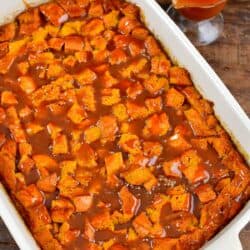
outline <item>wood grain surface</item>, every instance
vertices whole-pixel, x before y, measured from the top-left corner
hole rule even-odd
[[[248,115],[250,118],[250,68],[249,66],[250,60],[250,0],[240,3],[236,1],[231,1],[229,3],[224,11],[225,26],[223,36],[215,43],[205,47],[198,48],[201,53],[206,59],[224,82]]]
[[[225,25],[224,33],[220,39],[220,40],[213,44],[205,47],[198,48],[201,53],[212,66],[238,101],[250,118],[250,38],[250,1],[241,2],[235,1],[230,1],[224,11]],[[16,245],[0,218],[0,250],[15,250],[19,249]],[[244,250],[249,250],[250,243],[250,232],[249,227],[246,230],[241,232],[240,237],[247,247]]]

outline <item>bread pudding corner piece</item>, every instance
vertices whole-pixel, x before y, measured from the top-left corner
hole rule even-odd
[[[193,147],[191,145],[185,138],[185,137],[177,133],[178,134],[175,134],[169,138],[168,143],[169,146],[177,150],[178,151],[185,151]]]
[[[125,51],[126,50],[120,49],[122,48],[118,48],[114,50],[113,50],[110,55],[109,59],[109,63],[112,65],[118,65],[122,63],[126,63],[128,60],[128,56]]]
[[[124,78],[130,78],[132,75],[140,73],[144,68],[147,64],[148,62],[146,58],[140,58],[132,61],[126,68],[122,69],[121,73]],[[163,83],[164,82],[159,82],[160,87]]]
[[[91,195],[84,195],[82,196],[78,196],[73,198],[74,205],[75,205],[77,213],[78,212],[85,212],[92,208],[91,207],[93,203],[93,196]]]
[[[122,173],[121,176],[125,178],[125,179],[129,184],[136,185],[142,185],[149,191],[155,186],[157,185],[157,180],[148,167],[139,167],[135,166],[133,167],[127,171]]]
[[[67,136],[63,134],[61,134],[59,133],[53,140],[53,148],[52,150],[53,154],[65,154],[69,153],[68,142]]]
[[[34,135],[40,132],[45,129],[44,127],[39,124],[34,122],[31,122],[27,124],[26,127],[26,131],[28,135]]]
[[[141,119],[143,119],[147,117],[150,113],[148,109],[142,104],[138,104],[137,102],[128,100],[126,103],[127,112],[129,116],[132,120]]]
[[[181,157],[181,161],[183,165],[181,166],[181,170],[191,184],[192,183],[198,182],[204,180],[202,181],[209,179],[209,174],[205,166],[201,164],[201,159],[195,150],[189,150],[184,153],[183,153]]]
[[[2,146],[0,153],[0,156],[2,164],[0,170],[0,175],[6,183],[7,187],[11,189],[11,190],[15,190],[16,188],[17,180],[15,174],[15,167],[16,147],[16,142],[13,140],[6,140]]]
[[[44,169],[50,172],[57,171],[59,167],[57,162],[51,157],[45,154],[34,154],[32,157],[35,162],[36,166],[39,170],[43,171],[43,169]]]
[[[160,237],[160,238],[165,236],[165,231],[163,227],[159,224],[153,224],[150,220],[148,216],[145,212],[141,212],[133,221],[133,224],[132,224],[139,238],[143,238],[148,236],[155,237]]]
[[[70,224],[66,222],[64,222],[60,227],[58,235],[60,242],[63,246],[67,246],[68,245],[73,241],[77,239],[80,235],[80,230],[78,229],[72,229],[70,228]]]
[[[16,30],[17,26],[16,22],[12,22],[12,23],[7,24],[3,26],[1,26],[0,30],[1,28],[0,42],[4,42],[12,40],[15,36],[16,34]]]
[[[123,161],[123,157],[121,152],[116,152],[118,153],[115,153],[105,157],[105,163],[107,174],[107,178],[109,178],[118,173],[122,170],[123,170],[125,166]]]
[[[64,22],[68,20],[68,14],[57,4],[53,2],[52,3],[48,3],[41,6],[40,5],[40,10],[41,12],[53,25],[58,26],[62,24]]]
[[[115,88],[111,88],[113,89],[103,89],[101,95],[102,93],[102,104],[106,106],[113,106],[115,104],[119,103],[121,101],[120,94],[120,90]]]
[[[74,206],[69,200],[65,199],[58,199],[60,200],[56,200],[52,201],[51,210],[51,217],[54,222],[58,222],[62,223],[68,220],[70,216],[74,211],[75,210]]]
[[[121,103],[117,104],[112,106],[112,112],[115,117],[116,117],[119,122],[127,121],[128,117],[127,109],[125,105]]]
[[[187,211],[187,213],[190,209],[191,203],[191,198],[192,198],[190,193],[186,192],[185,192],[181,194],[172,195],[171,198],[171,207],[173,211]]]
[[[171,67],[169,71],[170,81],[171,84],[175,85],[192,85],[192,82],[188,73],[185,69],[180,67],[174,66],[175,67]]]
[[[101,135],[101,131],[100,128],[99,128],[95,126],[91,127],[90,127],[85,130],[84,134],[84,138],[86,142],[87,143],[89,144],[96,141],[100,139]]]
[[[33,78],[29,76],[22,76],[18,78],[18,81],[22,90],[27,94],[29,95],[30,94],[34,91],[35,91],[37,87]]]
[[[18,101],[14,93],[11,91],[5,90],[7,91],[3,91],[1,95],[1,104],[4,106],[17,105],[18,103]]]
[[[109,210],[104,208],[103,210],[102,210],[98,213],[93,216],[90,221],[91,224],[95,230],[102,230],[106,229],[109,230],[114,231],[114,223],[110,214]]]
[[[40,27],[41,23],[41,18],[39,14],[39,9],[35,8],[36,9],[31,9],[19,15],[18,18],[19,23],[20,27],[19,33],[23,35],[29,35],[31,34]]]
[[[168,76],[170,68],[171,68],[171,63],[166,56],[167,55],[161,54],[157,56],[154,56],[151,61],[151,72],[155,74],[164,76]]]
[[[0,60],[0,67],[1,65],[0,73],[2,74],[6,74],[9,70],[13,64],[16,58],[25,52],[26,46],[29,40],[29,37],[28,37],[15,41],[10,41],[8,44],[8,51]]]
[[[155,114],[148,118],[145,122],[145,126],[143,130],[143,135],[145,138],[153,136],[161,136],[166,135],[170,128],[170,125],[168,117],[166,113],[161,113],[163,114]]]
[[[152,98],[148,98],[145,100],[145,104],[149,112],[149,114],[151,114],[161,112],[161,111],[163,107],[163,102],[161,97],[160,96],[158,97]]]
[[[182,177],[182,173],[180,169],[182,165],[181,160],[180,158],[178,158],[168,161],[164,162],[163,165],[164,174],[168,177],[180,178]]]
[[[145,79],[144,82],[144,86],[147,91],[152,94],[156,94],[158,92],[163,89],[167,89],[168,85],[168,79],[164,77],[160,77],[154,74],[152,75],[150,75],[149,78]]]
[[[37,183],[37,186],[39,189],[40,190],[47,193],[51,193],[55,192],[58,180],[58,177],[56,173],[54,173],[50,175],[40,179]]]
[[[103,32],[105,28],[104,25],[104,24],[102,20],[98,18],[94,18],[92,19],[84,26],[83,30],[83,34],[85,35],[94,36],[98,35]]]
[[[165,100],[166,106],[172,107],[177,109],[181,108],[185,100],[185,96],[177,90],[175,88],[171,88],[166,92],[166,96]]]
[[[127,187],[124,186],[120,191],[119,194],[120,199],[121,197],[122,203],[122,210],[124,214],[131,218],[136,214],[140,206],[140,199],[138,199],[129,191]]]
[[[26,142],[27,140],[27,138],[25,132],[23,128],[20,120],[18,116],[16,108],[13,106],[11,106],[6,109],[6,115],[7,123],[14,139],[17,143]]]
[[[0,57],[2,57],[8,53],[9,51],[9,46],[8,42],[1,42],[0,45]]]
[[[150,235],[151,229],[152,231],[152,226],[153,226],[151,222],[147,216],[145,212],[143,212],[135,218],[133,222],[133,227],[134,227],[137,234],[142,238]]]
[[[195,189],[195,192],[199,198],[199,199],[202,203],[206,203],[210,201],[215,199],[216,198],[216,194],[212,188],[211,185],[207,184],[205,184],[200,186]]]
[[[118,127],[116,118],[112,115],[108,115],[106,116],[102,116],[99,120],[97,124],[101,131],[101,142],[104,144],[110,141],[114,141],[115,139],[116,134],[118,131]]]
[[[78,103],[74,103],[69,110],[67,114],[67,116],[73,123],[78,124],[82,122],[86,117],[87,119],[87,114],[83,108],[84,107],[81,107]]]
[[[96,154],[91,146],[86,143],[81,143],[83,144],[76,145],[76,146],[73,150],[73,154],[74,154],[78,165],[83,167],[92,168],[97,166],[96,158],[97,158]]]

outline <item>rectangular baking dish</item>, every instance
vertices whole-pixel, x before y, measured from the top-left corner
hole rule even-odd
[[[161,8],[154,0],[128,0],[138,5],[141,9],[144,20],[149,28],[161,42],[173,61],[186,68],[190,73],[196,87],[204,97],[214,103],[214,109],[216,115],[224,127],[231,136],[238,149],[243,155],[250,166],[250,120],[237,102],[220,79],[213,70],[185,36]],[[23,250],[34,250],[39,248],[28,229],[25,225],[21,217],[16,210],[4,188],[0,182],[0,215],[8,228],[19,247]],[[250,202],[248,202],[241,212],[218,234],[204,246],[204,249],[209,250],[227,249],[228,250],[238,250],[242,249],[239,239],[239,233],[244,226],[250,221]],[[19,13],[25,10],[29,6],[36,6],[49,0],[25,0],[25,4],[23,0],[12,0],[10,1],[0,0],[0,25],[9,22]]]

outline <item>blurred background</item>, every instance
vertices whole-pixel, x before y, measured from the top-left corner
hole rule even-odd
[[[225,8],[222,12],[225,20],[224,29],[222,36],[215,43],[205,46],[197,48],[225,83],[231,92],[243,108],[250,118],[250,83],[249,85],[250,73],[249,63],[250,61],[250,0],[228,0]],[[172,1],[170,0],[157,0],[165,10]],[[250,250],[250,244],[248,249]],[[250,232],[249,237],[250,239]]]
[[[166,5],[171,3],[171,0],[158,0],[156,1],[163,5]],[[250,2],[250,0],[233,0],[230,2]]]

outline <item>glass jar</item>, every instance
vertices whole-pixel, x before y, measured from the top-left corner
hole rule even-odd
[[[158,3],[164,5],[170,4],[171,2],[171,0],[157,0]]]

